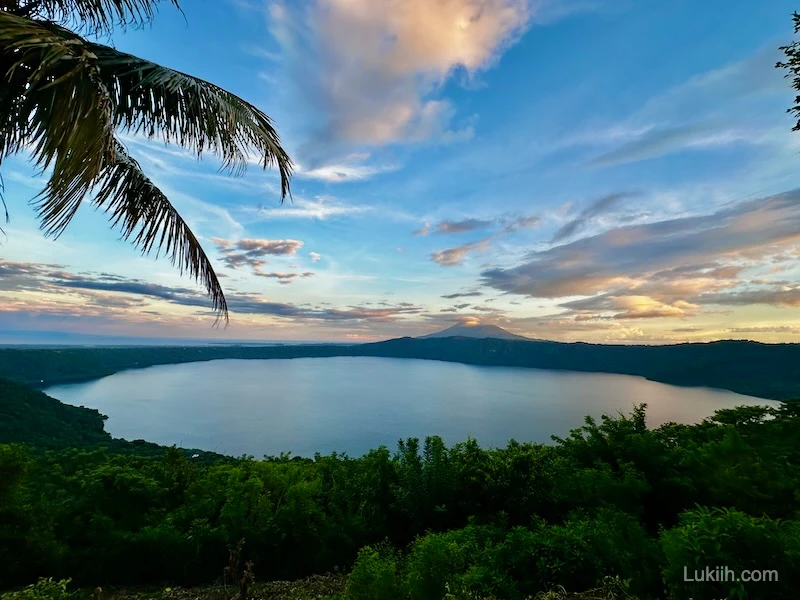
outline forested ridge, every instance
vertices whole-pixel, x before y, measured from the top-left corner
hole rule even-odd
[[[337,571],[347,577],[338,599],[524,599],[549,590],[597,590],[585,598],[796,598],[800,576],[800,405],[789,402],[776,409],[749,407],[722,410],[698,425],[671,424],[648,430],[644,406],[627,415],[592,421],[547,445],[511,441],[505,448],[487,449],[470,439],[447,448],[438,437],[402,440],[394,450],[379,447],[362,456],[234,458],[114,440],[102,430],[103,417],[93,410],[66,406],[26,386],[0,380],[0,590],[31,583],[41,577],[72,578],[72,586],[156,585],[170,588],[224,582],[233,550],[241,542],[241,564],[251,562],[256,581],[291,579]],[[776,571],[778,582],[685,582],[685,572],[716,567]],[[34,590],[13,598],[54,597]]]
[[[220,359],[263,359],[342,356],[369,356],[442,360],[476,365],[503,366],[613,373],[641,376],[659,382],[677,385],[713,387],[768,399],[785,400],[800,397],[800,344],[765,344],[747,341],[728,341],[660,346],[602,345],[594,344],[450,337],[434,339],[402,338],[375,343],[352,345],[139,347],[111,348],[107,347],[51,348],[0,348],[0,375],[41,388],[54,384],[83,381],[110,375],[121,370],[159,365]]]

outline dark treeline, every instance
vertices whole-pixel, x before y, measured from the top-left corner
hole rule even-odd
[[[39,387],[62,383],[94,379],[127,369],[159,365],[218,359],[257,359],[350,356],[367,356],[430,359],[480,365],[525,367],[639,375],[655,381],[677,385],[714,387],[763,398],[785,400],[800,397],[800,344],[766,344],[744,341],[725,341],[702,344],[684,344],[665,346],[638,346],[489,339],[455,338],[423,339],[402,338],[373,344],[343,345],[184,347],[159,347],[34,349],[12,348],[0,349],[0,375]],[[732,369],[731,365],[746,365]]]
[[[701,424],[647,428],[643,406],[627,416],[591,421],[550,445],[510,442],[505,448],[483,449],[473,439],[447,448],[438,437],[402,440],[395,451],[380,447],[359,458],[335,454],[305,459],[282,456],[258,460],[205,454],[197,458],[179,449],[129,444],[97,433],[103,418],[92,411],[65,406],[23,386],[7,384],[0,391],[23,418],[2,433],[0,448],[0,589],[33,582],[39,577],[72,578],[77,585],[137,584],[192,585],[221,579],[232,547],[245,538],[244,554],[261,580],[294,578],[338,569],[349,571],[349,600],[470,598],[522,600],[560,584],[573,591],[613,585],[622,597],[689,599],[738,598],[796,598],[800,575],[800,404],[788,403],[777,409],[746,407],[723,410]],[[767,583],[687,582],[684,576],[709,567],[775,571],[780,580]],[[42,448],[40,430],[46,426],[50,443]]]

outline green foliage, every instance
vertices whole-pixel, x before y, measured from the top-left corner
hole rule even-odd
[[[679,599],[690,597],[700,600],[719,598],[755,599],[768,597],[778,599],[796,598],[800,574],[800,522],[775,520],[765,517],[756,517],[734,510],[699,508],[682,514],[679,526],[662,533],[661,540],[666,562],[664,578],[672,598]],[[765,581],[740,581],[745,577],[755,577]]]
[[[479,549],[470,543],[470,530],[460,530],[441,534],[430,534],[416,540],[405,564],[404,585],[408,597],[423,600],[443,598],[447,590],[447,585],[457,581],[470,565],[477,562]]]
[[[0,441],[7,443],[30,443],[42,448],[50,448],[91,445],[111,441],[111,436],[103,430],[106,417],[95,410],[70,406],[21,384],[0,377]]]
[[[390,548],[383,546],[375,548],[367,546],[359,551],[358,556],[348,579],[346,594],[348,600],[397,600],[400,596],[400,591],[397,558]]]
[[[0,600],[72,600],[78,597],[77,592],[69,592],[67,589],[71,579],[59,580],[54,580],[51,578],[41,578],[37,582],[26,587],[19,591],[13,592],[7,592],[0,595]]]

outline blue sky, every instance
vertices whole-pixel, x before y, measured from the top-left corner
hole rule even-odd
[[[198,303],[199,288],[164,261],[140,257],[87,203],[64,236],[55,241],[42,238],[28,201],[43,185],[23,156],[2,164],[11,219],[0,252],[0,329],[65,331],[101,334],[250,339],[363,340],[427,333],[458,322],[498,324],[516,333],[539,338],[620,343],[745,338],[776,342],[800,340],[800,192],[800,133],[791,133],[793,91],[773,64],[781,57],[777,48],[792,39],[792,2],[608,0],[321,0],[302,2],[222,0],[184,3],[184,15],[165,5],[148,29],[115,33],[113,43],[120,49],[211,81],[251,101],[271,115],[296,165],[292,202],[279,203],[277,174],[253,167],[240,179],[219,172],[212,156],[198,162],[179,148],[125,135],[124,142],[195,230],[220,273],[232,308],[230,327],[215,330],[209,310]]]

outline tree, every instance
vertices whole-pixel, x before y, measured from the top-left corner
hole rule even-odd
[[[293,166],[269,117],[251,104],[213,84],[86,39],[109,34],[117,27],[142,26],[150,22],[161,0],[0,0],[0,167],[6,158],[27,149],[41,171],[51,170],[48,182],[34,201],[44,234],[56,237],[64,231],[85,198],[108,214],[112,225],[145,254],[164,252],[182,273],[186,272],[205,287],[219,318],[228,319],[228,307],[220,282],[199,241],[162,191],[153,184],[119,139],[118,132],[140,134],[184,147],[199,157],[207,150],[221,157],[223,169],[234,175],[243,175],[252,152],[257,152],[263,168],[277,166],[281,179],[281,202],[288,195]],[[167,0],[179,9],[179,0]]]
[[[786,56],[786,62],[777,62],[776,68],[786,69],[786,78],[792,78],[792,87],[800,93],[800,41],[794,41],[790,45],[780,47],[780,49]],[[793,129],[793,131],[800,131],[800,95],[795,97],[794,106],[786,110],[790,113],[798,120]],[[795,12],[793,15],[794,29],[795,34],[800,33],[800,13]]]

